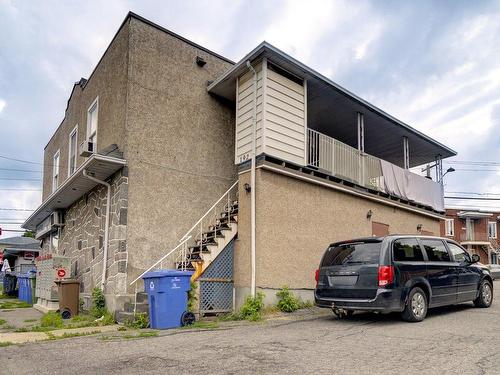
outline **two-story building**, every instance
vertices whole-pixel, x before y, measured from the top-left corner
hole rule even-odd
[[[312,299],[315,271],[325,248],[335,240],[391,233],[439,233],[443,216],[442,159],[455,155],[454,151],[381,110],[264,41],[237,64],[130,12],[90,77],[75,83],[62,122],[45,148],[43,202],[24,224],[25,228],[36,230],[44,251],[63,254],[72,259],[72,275],[80,280],[82,296],[88,296],[95,285],[104,289],[108,306],[112,311],[129,310],[141,288],[140,275],[152,266],[194,269],[200,285],[200,312],[222,312],[239,305],[246,295],[263,290],[268,301],[274,300],[276,291],[286,284],[305,299]],[[425,164],[434,164],[437,177],[433,180],[411,173],[409,168]]]
[[[478,254],[481,259],[481,263],[488,265],[496,265],[500,264],[499,253],[500,255],[500,245],[498,241],[498,229],[500,217],[500,212],[479,210],[465,210],[446,208],[446,217],[441,223],[441,235],[447,237],[452,238],[466,248],[472,254]]]

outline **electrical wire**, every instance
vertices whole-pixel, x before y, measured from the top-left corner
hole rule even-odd
[[[443,198],[448,199],[452,199],[469,200],[479,200],[496,201],[500,201],[500,198],[494,198],[476,197],[454,197],[446,196]]]
[[[42,189],[26,189],[10,188],[0,188],[0,191],[28,191],[32,192],[37,191],[42,191]]]
[[[40,179],[31,179],[15,178],[8,178],[0,177],[0,180],[11,181],[43,181]]]
[[[5,211],[29,211],[31,212],[35,210],[31,209],[17,208],[0,208],[0,210]]]
[[[36,173],[43,173],[43,171],[37,170],[27,170],[23,169],[7,168],[0,168],[1,171],[12,171],[19,172]]]

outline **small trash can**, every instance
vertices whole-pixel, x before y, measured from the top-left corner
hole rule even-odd
[[[61,315],[63,319],[68,319],[74,316],[78,315],[79,303],[79,281],[72,279],[57,280],[56,282],[58,286],[59,304],[59,310]]]
[[[187,293],[190,289],[190,279],[193,273],[192,271],[162,270],[147,273],[143,276],[145,291],[148,295],[150,327],[154,329],[162,329],[180,327],[183,314],[187,311],[187,304],[188,298]]]

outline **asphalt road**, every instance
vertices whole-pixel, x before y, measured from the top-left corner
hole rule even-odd
[[[135,374],[139,373],[198,374],[379,374],[500,374],[500,282],[496,282],[495,301],[490,309],[478,309],[469,304],[431,310],[423,323],[404,323],[395,315],[357,314],[348,320],[335,320],[329,315],[299,321],[285,319],[262,323],[219,328],[215,330],[194,331],[178,330],[161,332],[160,336],[129,340],[102,340],[95,336],[68,339],[0,348],[0,374]]]

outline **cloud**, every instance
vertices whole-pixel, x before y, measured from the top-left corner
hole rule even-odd
[[[7,104],[5,100],[1,99],[0,100],[0,114],[3,111]]]

